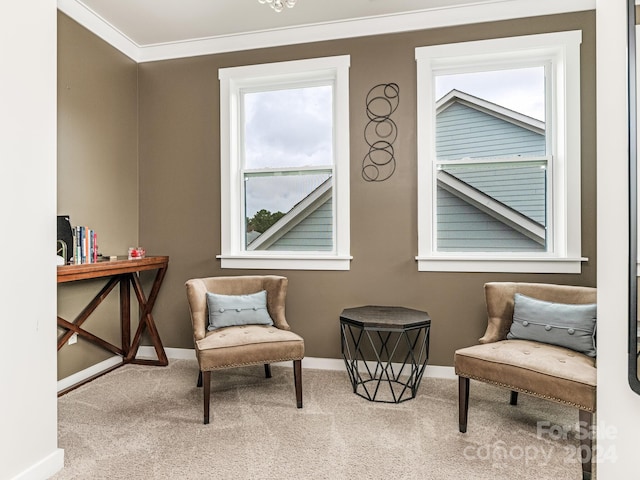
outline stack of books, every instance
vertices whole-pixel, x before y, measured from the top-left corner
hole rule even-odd
[[[82,226],[75,226],[73,232],[74,237],[73,264],[97,263],[98,253],[97,236],[96,232],[88,227]]]

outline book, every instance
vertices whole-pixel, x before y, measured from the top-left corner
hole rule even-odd
[[[92,229],[86,226],[75,226],[73,229],[73,264],[97,263],[98,256],[97,233]]]

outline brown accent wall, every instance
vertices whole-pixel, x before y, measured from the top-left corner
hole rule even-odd
[[[220,253],[220,169],[218,68],[333,55],[350,55],[351,165],[351,270],[346,272],[272,271],[290,277],[287,317],[294,330],[306,338],[307,356],[340,358],[338,320],[342,308],[367,304],[401,305],[429,311],[433,321],[430,364],[451,366],[454,349],[475,343],[484,330],[485,319],[482,286],[486,281],[509,280],[596,285],[595,68],[595,17],[593,12],[570,14],[222,54],[137,64],[63,15],[59,13],[58,82],[58,213],[71,215],[72,223],[89,225],[99,232],[101,253],[124,254],[128,246],[142,244],[150,254],[170,254],[170,267],[154,313],[166,347],[192,348],[191,329],[183,284],[189,277],[261,273],[265,271],[220,269],[216,254]],[[418,272],[414,258],[417,253],[416,114],[415,47],[435,44],[576,29],[582,29],[582,223],[583,255],[589,257],[581,275],[503,274]],[[399,133],[396,146],[397,170],[388,181],[368,184],[361,177],[361,162],[367,150],[362,134],[366,121],[364,98],[373,85],[395,81],[400,86],[400,106],[394,115]],[[60,379],[112,356],[81,341],[77,345],[64,347],[57,356]],[[74,318],[101,282],[60,286],[58,313],[65,318]],[[88,323],[89,329],[118,343],[116,294]]]
[[[70,215],[72,225],[87,225],[98,232],[100,253],[126,255],[127,247],[138,244],[138,171],[137,64],[133,61],[64,15],[58,13],[58,114],[57,213]],[[65,346],[58,352],[58,378],[63,378],[111,357],[112,354],[79,339],[78,344]],[[74,318],[105,282],[99,281],[60,285],[58,289],[58,315],[69,320]],[[119,315],[117,307],[117,289],[84,325],[89,330],[119,346]]]
[[[139,64],[139,206],[140,243],[151,253],[171,256],[168,273],[156,307],[155,319],[166,347],[192,348],[191,328],[183,283],[191,277],[261,273],[265,271],[221,269],[215,257],[220,251],[220,168],[218,68],[344,54],[351,55],[350,81],[351,189],[351,251],[354,258],[349,272],[271,271],[289,277],[287,317],[293,329],[305,338],[308,357],[340,358],[339,315],[343,308],[369,304],[401,305],[428,311],[432,318],[431,365],[452,365],[454,349],[476,343],[486,327],[482,284],[488,281],[535,281],[595,286],[596,277],[595,13],[578,13],[368,37]],[[582,254],[589,258],[580,275],[570,275],[418,272],[415,257],[417,253],[416,72],[414,49],[419,46],[567,30],[582,30]],[[366,120],[364,105],[366,93],[377,83],[397,82],[400,89],[400,106],[395,114],[399,135],[396,144],[397,171],[388,181],[368,184],[361,177],[361,162],[368,149],[362,137]]]

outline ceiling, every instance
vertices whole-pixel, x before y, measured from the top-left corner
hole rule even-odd
[[[295,7],[277,13],[268,5],[255,0],[57,0],[58,9],[136,61],[140,62],[325,40],[430,28],[505,19],[595,9],[595,0],[312,0],[297,0]]]
[[[256,0],[76,0],[84,7],[92,12],[121,33],[137,46],[146,46],[262,31],[382,16],[462,5],[489,3],[485,0],[298,0],[294,8],[286,8],[279,14],[266,4],[261,4]]]

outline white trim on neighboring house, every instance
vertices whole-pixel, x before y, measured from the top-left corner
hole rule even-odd
[[[455,103],[461,104],[500,119],[524,128],[540,135],[544,135],[545,131],[545,124],[544,122],[507,108],[484,99],[479,98],[461,91],[453,89],[436,102],[436,115],[445,110]]]
[[[57,0],[58,9],[138,63],[153,61],[279,46],[401,32],[422,30],[452,26],[591,10],[595,10],[595,0],[536,0],[480,0],[468,5],[428,8],[423,10],[347,20],[321,23],[240,34],[234,34],[151,45],[140,45],[118,30],[79,0]]]
[[[332,197],[332,177],[326,180],[269,228],[247,246],[247,250],[253,251],[260,250],[266,250],[288,232],[321,206]]]
[[[440,170],[437,173],[437,183],[448,192],[468,203],[479,210],[533,240],[539,244],[545,246],[545,227],[539,223],[524,215],[512,208],[471,186],[467,183],[444,171]]]

